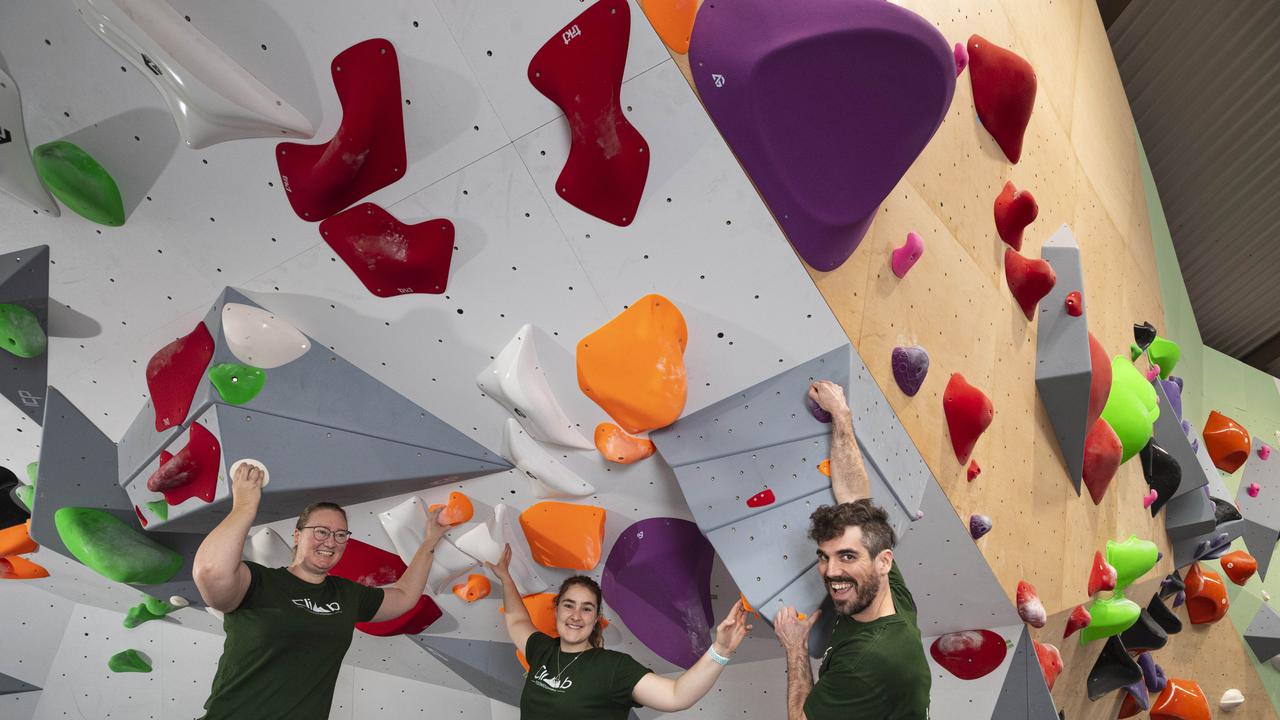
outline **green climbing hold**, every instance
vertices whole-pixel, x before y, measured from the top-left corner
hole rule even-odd
[[[1167,379],[1180,359],[1180,348],[1178,344],[1163,337],[1157,337],[1147,349],[1149,360],[1160,367],[1160,375],[1161,379]]]
[[[1081,646],[1094,640],[1121,634],[1137,621],[1141,613],[1141,607],[1118,592],[1110,598],[1098,598],[1092,601],[1087,609],[1091,619],[1088,625],[1081,630]]]
[[[210,368],[207,374],[210,380],[225,401],[235,406],[251,401],[262,389],[266,380],[266,372],[259,368],[236,363],[221,363]]]
[[[168,517],[168,512],[169,504],[164,500],[148,501],[146,505],[149,510],[163,521],[167,521]]]
[[[1130,357],[1131,361],[1135,361],[1142,355],[1143,351],[1136,343],[1131,343],[1129,348],[1130,350]]]
[[[1106,562],[1115,568],[1117,575],[1115,588],[1117,592],[1121,591],[1152,568],[1158,560],[1158,548],[1152,541],[1139,539],[1134,534],[1127,539],[1119,543],[1109,540],[1106,547]]]
[[[1112,363],[1112,385],[1101,417],[1107,421],[1121,441],[1123,449],[1121,463],[1126,461],[1141,451],[1153,434],[1153,425],[1159,414],[1156,394],[1152,385],[1132,363],[1121,356],[1116,356]]]
[[[152,620],[161,619],[178,608],[162,600],[149,596],[144,596],[144,602],[129,609],[124,622],[124,627],[132,629],[145,622]]]
[[[47,337],[34,313],[22,306],[8,303],[0,303],[0,349],[22,358],[33,358],[42,355],[47,347]]]
[[[35,486],[37,483],[39,466],[39,462],[31,462],[26,467],[26,473],[30,486]]]
[[[93,157],[77,146],[67,141],[55,141],[37,147],[33,154],[33,161],[38,174],[54,195],[71,210],[94,222],[109,226],[122,226],[125,221],[124,207],[119,189],[110,174]]]
[[[133,672],[148,673],[152,671],[152,667],[145,657],[138,651],[133,649],[128,649],[112,656],[108,661],[108,668],[114,672]]]
[[[14,496],[27,508],[28,512],[32,512],[34,504],[34,487],[27,485],[21,485],[14,490]]]
[[[60,538],[72,555],[82,563],[102,575],[118,582],[134,584],[155,584],[167,581],[177,574],[184,562],[183,557],[127,525],[114,516],[98,509],[77,507],[65,507],[57,510],[54,515],[55,525]]]

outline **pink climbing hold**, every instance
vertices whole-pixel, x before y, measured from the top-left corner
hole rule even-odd
[[[1143,499],[1143,505],[1144,509],[1150,508],[1156,501],[1158,499],[1159,495],[1156,489],[1152,488]]]
[[[1050,263],[1043,259],[1027,259],[1011,247],[1005,250],[1005,274],[1010,291],[1024,313],[1028,321],[1032,320],[1039,301],[1052,290],[1056,282],[1056,275]]]
[[[153,355],[146,368],[146,379],[155,413],[155,428],[157,432],[180,425],[185,421],[193,399],[214,352],[214,341],[204,323],[200,321],[192,332],[167,344]]]
[[[1080,291],[1073,291],[1068,294],[1064,303],[1068,315],[1075,317],[1080,317],[1083,313],[1083,303],[1082,296]]]
[[[899,278],[904,278],[907,273],[923,254],[924,246],[921,236],[914,232],[908,232],[905,244],[901,247],[894,250],[892,254],[891,264],[893,273]]]
[[[1261,444],[1258,449],[1257,452],[1258,457],[1262,460],[1268,460],[1271,455],[1272,450],[1270,446],[1263,444]]]
[[[969,58],[967,50],[964,44],[956,42],[954,46],[953,51],[953,55],[956,67],[956,72],[957,78],[965,70],[969,62]]]
[[[968,383],[961,373],[953,373],[944,392],[943,403],[954,453],[958,461],[963,464],[969,460],[977,441],[981,435],[990,425],[993,419],[994,411],[990,399],[980,390]]]
[[[1042,628],[1046,624],[1047,614],[1035,588],[1029,582],[1019,580],[1016,592],[1016,601],[1018,613],[1022,620],[1033,627]]]
[[[1260,494],[1261,486],[1255,482],[1251,482],[1247,488],[1247,492],[1250,497],[1255,498]]]
[[[953,675],[963,680],[972,680],[980,678],[990,673],[1000,666],[1007,654],[1007,645],[1003,637],[991,630],[981,630],[950,633],[939,636],[930,646],[930,654],[937,663]]]
[[[439,218],[410,225],[403,224],[380,206],[365,202],[332,216],[322,222],[319,229],[326,242],[372,294],[383,298],[412,293],[440,294],[445,292],[454,244],[454,225],[447,219]]]
[[[197,497],[207,503],[213,502],[217,488],[218,474],[221,464],[220,443],[215,435],[198,422],[193,422],[190,426],[187,445],[175,455],[165,452],[160,453],[160,466],[147,480],[148,491],[163,493],[167,504],[171,506],[177,505],[193,497]]]
[[[1161,370],[1160,366],[1157,364],[1152,364],[1145,373],[1145,378],[1150,382],[1152,382],[1160,376]]]
[[[1035,71],[1025,59],[1010,51],[995,45],[976,34],[970,37],[967,48],[970,62],[970,75],[975,107],[982,125],[992,136],[1011,163],[1017,163],[1020,159],[1025,131],[1033,109],[1037,86]]]
[[[976,479],[981,473],[981,468],[975,459],[971,459],[966,471],[967,479],[970,482]]]
[[[774,492],[767,488],[751,497],[746,501],[747,507],[755,508],[764,507],[773,504],[776,500]]]
[[[996,229],[1002,241],[1016,250],[1022,250],[1024,228],[1038,217],[1038,205],[1030,190],[1017,190],[1011,181],[1007,181],[994,203],[994,214]]]

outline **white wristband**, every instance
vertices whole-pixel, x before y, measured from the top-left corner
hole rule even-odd
[[[728,664],[731,658],[720,655],[714,648],[714,644],[708,648],[707,653],[713,661],[722,666],[724,666]]]

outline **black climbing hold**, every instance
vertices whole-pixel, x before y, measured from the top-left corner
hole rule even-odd
[[[1157,335],[1156,329],[1150,322],[1142,322],[1144,323],[1134,325],[1134,335],[1135,341],[1139,348],[1145,350],[1155,339]]]
[[[30,518],[30,514],[27,510],[13,495],[13,491],[21,485],[15,474],[0,465],[0,529],[11,527],[25,522]]]
[[[1148,486],[1156,490],[1159,495],[1149,508],[1153,518],[1173,496],[1181,483],[1182,471],[1176,459],[1162,447],[1156,444],[1153,437],[1140,452],[1143,472]]]
[[[1142,610],[1137,621],[1118,636],[1126,649],[1138,652],[1158,650],[1166,645],[1168,641],[1168,635],[1164,629],[1152,616],[1147,610]],[[1141,675],[1137,680],[1141,681]]]
[[[1146,611],[1156,623],[1160,625],[1166,633],[1170,635],[1179,633],[1182,629],[1181,620],[1163,602],[1160,593],[1153,595]]]
[[[1161,586],[1158,594],[1162,599],[1174,596],[1178,593],[1185,590],[1185,585],[1179,573],[1176,570],[1172,572],[1161,581]]]
[[[1124,643],[1116,636],[1111,635],[1090,672],[1087,681],[1087,689],[1089,700],[1095,701],[1106,695],[1143,679],[1142,671],[1126,650]]]
[[[1224,523],[1242,519],[1242,515],[1232,502],[1211,496],[1210,499],[1214,505],[1215,525],[1220,525]]]

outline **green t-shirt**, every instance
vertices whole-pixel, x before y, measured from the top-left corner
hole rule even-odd
[[[272,569],[246,561],[251,577],[249,588],[237,609],[225,615],[224,626],[226,637],[203,720],[267,720],[311,720],[329,717],[337,677],[345,654],[350,645],[356,623],[370,620],[377,612],[385,595],[382,589],[366,587],[346,579],[329,576],[320,584],[307,583],[284,568]]]
[[[536,631],[529,637],[524,650],[529,667],[520,701],[521,720],[626,720],[632,707],[640,707],[632,698],[632,691],[641,678],[652,672],[625,653],[603,649],[590,649],[580,653],[558,652],[560,640]]]
[[[931,675],[925,656],[916,616],[916,606],[895,562],[888,577],[896,614],[863,623],[846,616],[838,617],[831,641],[822,661],[819,678],[806,700],[804,710],[807,720],[831,720],[853,718],[876,718],[880,720],[927,720],[929,713]]]

